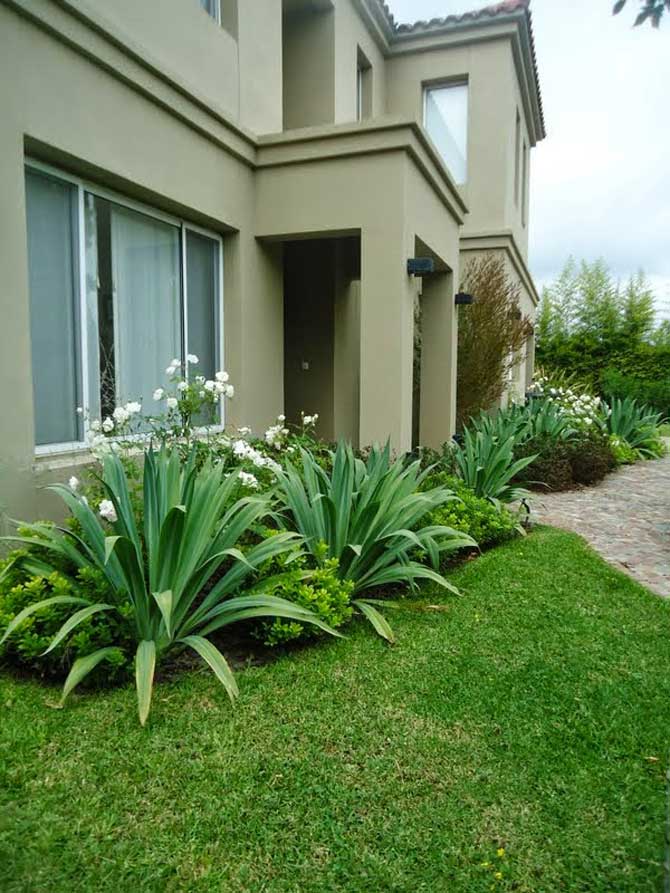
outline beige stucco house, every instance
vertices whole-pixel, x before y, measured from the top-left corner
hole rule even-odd
[[[196,353],[206,374],[225,366],[238,390],[224,423],[262,429],[280,413],[318,412],[323,436],[346,436],[359,445],[390,437],[397,450],[412,444],[414,303],[419,296],[423,331],[419,440],[437,446],[454,432],[458,270],[473,252],[500,250],[521,284],[526,313],[538,300],[527,266],[530,149],[545,135],[528,3],[512,0],[469,14],[409,25],[397,24],[380,0],[0,0],[0,336],[3,394],[0,422],[0,507],[16,517],[51,511],[39,487],[85,460],[86,418],[76,410],[83,405],[95,418],[120,400],[149,400],[171,358]],[[422,278],[408,274],[408,258],[432,258],[435,272]],[[521,391],[532,360],[532,345],[514,377]]]

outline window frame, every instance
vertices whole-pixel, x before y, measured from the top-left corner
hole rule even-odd
[[[39,172],[77,187],[76,240],[78,268],[78,295],[74,295],[80,321],[78,334],[77,355],[77,371],[81,384],[82,407],[84,411],[82,422],[83,441],[34,445],[35,457],[74,452],[83,452],[89,449],[87,437],[90,430],[90,421],[86,415],[86,409],[90,402],[90,383],[87,371],[89,367],[88,319],[86,295],[85,214],[85,197],[88,193],[176,227],[179,231],[180,265],[181,347],[184,356],[188,351],[188,302],[186,273],[187,265],[187,232],[194,232],[210,239],[217,244],[218,294],[215,309],[216,326],[215,331],[215,348],[216,364],[219,369],[225,369],[224,346],[224,264],[223,238],[221,234],[127,197],[117,192],[27,156],[24,160],[24,168]],[[209,429],[217,432],[225,429],[225,402],[222,398],[220,405],[219,420]]]
[[[471,115],[471,94],[469,76],[463,75],[421,82],[422,94],[422,126],[432,142],[427,125],[427,104],[429,92],[439,89],[454,87],[466,87],[467,102],[466,107],[466,134],[465,157],[465,178],[463,182],[459,183],[440,152],[438,154],[444,166],[457,187],[461,188],[466,186],[469,182],[470,170],[469,158]]]
[[[208,9],[205,8],[199,0],[198,1],[201,10],[206,14],[220,26],[221,24],[221,0],[214,0],[214,14],[210,13]]]
[[[528,221],[528,202],[529,180],[529,149],[525,138],[523,139],[522,162],[521,200],[521,209],[522,227],[526,229]]]

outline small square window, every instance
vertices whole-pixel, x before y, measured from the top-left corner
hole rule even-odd
[[[199,0],[201,7],[219,24],[221,20],[221,13],[220,0]]]

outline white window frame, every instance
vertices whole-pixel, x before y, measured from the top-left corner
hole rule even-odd
[[[223,240],[220,234],[131,199],[123,195],[26,156],[25,167],[71,184],[77,188],[77,204],[78,284],[79,292],[78,311],[80,318],[78,352],[77,358],[84,415],[82,426],[84,440],[34,446],[36,457],[65,453],[86,451],[90,448],[87,439],[90,427],[86,412],[90,399],[88,374],[89,358],[86,293],[85,236],[85,220],[84,201],[86,192],[174,226],[179,229],[180,260],[181,268],[180,295],[183,322],[182,349],[188,351],[188,303],[186,269],[186,236],[189,231],[205,236],[218,244],[218,300],[216,306],[216,360],[218,369],[225,369],[224,348],[224,263]],[[211,432],[219,432],[225,429],[225,401],[221,399],[219,421],[208,428]]]
[[[465,158],[466,168],[466,177],[463,183],[456,183],[457,187],[463,187],[469,182],[470,174],[470,163],[469,153],[471,142],[470,140],[471,112],[470,104],[471,100],[471,94],[469,78],[461,76],[452,78],[442,79],[435,81],[427,81],[422,83],[422,125],[426,133],[428,133],[427,124],[427,102],[429,92],[438,89],[463,86],[467,87],[467,109],[466,132],[466,154]],[[451,178],[456,182],[455,176],[449,168],[446,162],[438,151],[438,154],[443,164],[447,169]]]

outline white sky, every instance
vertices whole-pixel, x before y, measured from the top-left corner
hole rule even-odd
[[[670,318],[670,101],[670,13],[657,31],[648,25],[633,29],[631,24],[640,6],[639,0],[628,0],[627,8],[617,18],[610,15],[614,0],[532,0],[531,5],[548,137],[533,150],[531,163],[530,266],[539,286],[556,276],[569,255],[590,260],[603,256],[616,276],[625,278],[642,267],[654,284],[660,309]],[[396,20],[405,22],[467,11],[487,5],[477,0],[387,0]]]

